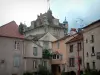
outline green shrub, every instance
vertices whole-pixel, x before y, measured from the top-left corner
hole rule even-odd
[[[30,72],[26,72],[22,75],[34,75]]]
[[[94,70],[86,70],[84,75],[100,75],[100,71]]]
[[[39,67],[38,74],[41,75],[52,75],[50,71],[44,66],[40,65]]]

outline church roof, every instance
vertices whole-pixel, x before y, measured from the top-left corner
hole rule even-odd
[[[41,25],[39,26],[38,26],[34,28],[30,28],[25,31],[26,32],[28,32],[34,30],[38,28],[44,27],[46,25]],[[62,26],[59,25],[47,25],[50,27],[62,29],[66,29],[61,25]]]
[[[0,36],[5,37],[18,38],[24,39],[24,36],[20,34],[18,30],[18,26],[15,21],[12,21],[0,27]]]

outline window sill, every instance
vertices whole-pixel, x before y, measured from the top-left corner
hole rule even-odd
[[[91,56],[95,56],[95,53],[91,53]]]

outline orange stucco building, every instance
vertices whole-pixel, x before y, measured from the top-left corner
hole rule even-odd
[[[52,52],[56,54],[57,55],[56,58],[52,58],[52,60],[51,64],[54,65],[58,65],[61,73],[63,71],[66,72],[67,72],[68,56],[68,52],[69,48],[68,50],[69,46],[68,48],[67,45],[65,43],[71,39],[75,36],[77,36],[75,34],[73,35],[68,35],[60,39],[53,42],[52,43]],[[58,55],[59,55],[59,56],[58,57]]]

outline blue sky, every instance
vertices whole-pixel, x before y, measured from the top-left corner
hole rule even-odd
[[[84,26],[96,20],[100,19],[100,11],[99,6],[100,8],[100,0],[50,0],[50,7],[52,11],[54,16],[60,20],[60,22],[64,22],[63,21],[66,15],[66,18],[69,24],[69,28],[73,27],[78,28],[76,27],[80,27],[80,25],[84,25]],[[0,16],[0,26],[13,20],[15,20],[17,23],[18,24],[21,22],[25,22],[29,27],[31,21],[36,19],[38,14],[46,12],[48,8],[47,5],[47,0],[0,0],[0,11],[1,9]]]
[[[69,27],[80,27],[81,24],[85,26],[86,25],[96,20],[100,19],[100,8],[99,10],[100,4],[100,0],[56,0],[54,3],[52,3],[51,7],[53,11],[54,15],[56,15],[59,19],[60,17],[60,21],[62,22],[64,18],[65,15],[69,23]],[[57,1],[57,4],[56,2]]]

